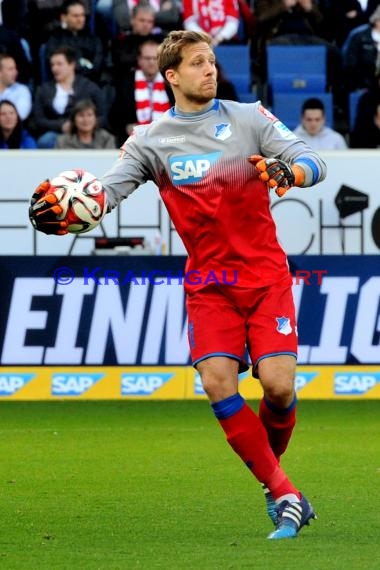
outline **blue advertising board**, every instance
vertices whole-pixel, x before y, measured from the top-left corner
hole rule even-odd
[[[80,366],[178,366],[190,364],[187,336],[187,322],[183,289],[185,258],[181,256],[115,256],[37,257],[0,257],[2,284],[0,320],[0,365],[5,366],[49,365]],[[293,289],[298,318],[299,346],[299,364],[375,365],[380,363],[380,264],[378,256],[295,256],[288,259],[294,277]]]

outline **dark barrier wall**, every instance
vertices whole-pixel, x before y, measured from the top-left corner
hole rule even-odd
[[[197,275],[184,275],[185,257],[112,256],[70,257],[0,257],[1,277],[0,350],[2,365],[176,365],[189,364],[186,314],[184,306],[183,280],[197,280]],[[299,364],[380,364],[380,261],[378,256],[296,256],[288,259],[294,278],[294,296],[298,314]],[[226,281],[233,281],[233,276],[226,274]]]

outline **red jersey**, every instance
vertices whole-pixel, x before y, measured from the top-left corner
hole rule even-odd
[[[157,121],[146,127],[139,127],[123,146],[124,154],[102,179],[111,207],[115,206],[138,186],[147,180],[152,180],[156,183],[175,227],[188,253],[187,272],[192,271],[200,278],[199,283],[192,285],[185,283],[186,290],[200,288],[210,283],[214,274],[219,282],[235,280],[234,286],[245,288],[267,286],[284,279],[290,279],[286,256],[277,239],[275,224],[270,211],[270,198],[266,184],[260,181],[256,169],[247,161],[248,155],[259,154],[269,157],[278,157],[287,162],[300,164],[306,173],[304,186],[310,186],[323,179],[326,173],[326,166],[322,159],[259,103],[249,104],[215,100],[207,111],[182,115],[172,109]]]

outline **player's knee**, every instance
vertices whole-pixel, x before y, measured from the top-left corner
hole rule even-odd
[[[235,383],[232,378],[230,378],[222,374],[217,371],[207,370],[201,376],[203,387],[209,399],[214,402],[219,401],[232,395],[236,392],[237,389]]]
[[[228,358],[218,357],[214,357],[200,362],[197,367],[201,377],[203,388],[209,398],[213,403],[224,399],[236,393],[238,385],[238,362],[235,361]]]
[[[223,376],[213,371],[209,371],[205,372],[201,375],[202,382],[204,390],[210,399],[214,400],[214,398],[220,390],[223,385],[225,384],[225,380]]]
[[[267,382],[264,388],[265,395],[272,403],[279,407],[288,407],[292,402],[294,398],[295,391],[294,386],[294,379],[290,377],[285,378],[277,378],[276,381],[271,382]]]

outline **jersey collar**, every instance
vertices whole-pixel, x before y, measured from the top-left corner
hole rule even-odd
[[[170,114],[172,117],[189,118],[199,117],[208,113],[211,111],[217,111],[219,108],[219,99],[214,99],[210,107],[204,111],[187,113],[180,111],[174,105],[170,110]]]

